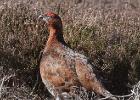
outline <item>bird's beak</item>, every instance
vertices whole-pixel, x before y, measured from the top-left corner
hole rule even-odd
[[[38,18],[39,20],[42,19],[43,19],[43,15],[40,15]]]
[[[37,18],[40,20],[42,20],[46,22],[47,23],[48,23],[48,19],[50,19],[50,17],[48,16],[41,15]]]

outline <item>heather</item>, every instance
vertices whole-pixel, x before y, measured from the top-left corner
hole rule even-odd
[[[61,17],[63,22],[64,36],[66,42],[70,45],[72,49],[85,55],[91,60],[98,71],[100,75],[104,81],[103,83],[108,90],[112,93],[116,95],[122,95],[131,94],[132,90],[137,94],[127,97],[133,100],[139,96],[139,92],[140,68],[140,1],[138,0],[64,0],[23,0],[1,0],[0,3],[0,98],[5,99],[32,99],[39,100],[50,97],[50,94],[49,94],[41,81],[39,71],[39,63],[44,45],[47,40],[48,36],[47,28],[42,25],[42,23],[37,20],[38,16],[43,13],[48,11],[52,11],[56,13]],[[120,99],[124,99],[121,96]]]

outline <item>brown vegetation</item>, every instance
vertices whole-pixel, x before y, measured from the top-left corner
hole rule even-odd
[[[89,57],[93,62],[99,70],[100,75],[103,77],[105,86],[114,94],[122,95],[130,93],[132,86],[140,80],[140,19],[140,4],[139,0],[64,0],[24,0],[1,0],[0,3],[0,68],[0,97],[3,99],[37,99],[37,100],[45,98],[49,96],[46,90],[41,83],[40,78],[38,71],[40,57],[41,51],[47,39],[47,29],[37,24],[42,24],[37,21],[37,17],[42,13],[48,11],[53,11],[57,13],[62,17],[64,26],[64,37],[66,41],[73,48],[77,51]]]

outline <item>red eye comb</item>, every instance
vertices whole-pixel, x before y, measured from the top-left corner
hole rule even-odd
[[[54,17],[58,15],[52,12],[47,12],[49,13],[44,14],[51,17]]]

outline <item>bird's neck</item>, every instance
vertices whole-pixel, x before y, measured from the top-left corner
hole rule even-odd
[[[46,45],[48,45],[45,47],[50,48],[55,47],[53,46],[60,44],[58,43],[62,43],[63,45],[63,41],[65,43],[63,36],[63,34],[62,29],[56,29],[51,27],[50,29],[49,27],[49,34],[50,32],[47,43]]]

